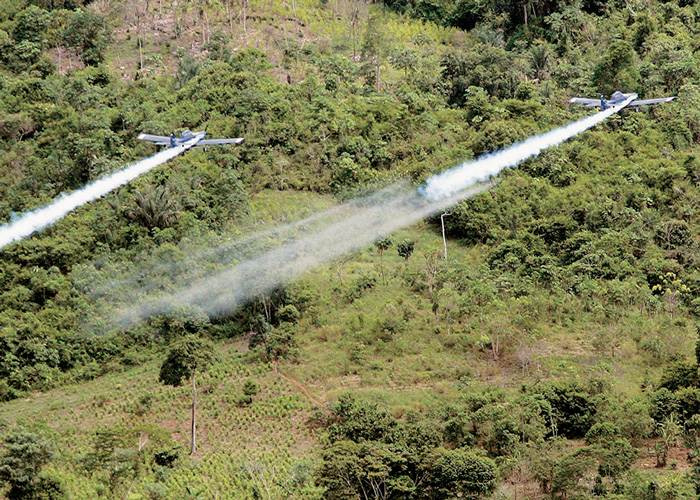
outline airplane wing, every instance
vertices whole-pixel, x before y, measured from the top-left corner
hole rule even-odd
[[[197,146],[211,145],[220,144],[239,144],[243,142],[245,138],[229,138],[225,139],[216,139],[202,140],[196,143]]]
[[[631,103],[630,106],[640,106],[661,103],[670,102],[676,98],[675,95],[674,97],[670,97],[654,99],[646,100],[636,100]]]
[[[573,103],[584,104],[588,107],[600,107],[601,103],[600,99],[590,99],[586,98],[572,97],[569,102]]]
[[[154,142],[159,145],[170,145],[170,138],[165,136],[152,135],[148,134],[141,133],[137,138],[137,139]]]

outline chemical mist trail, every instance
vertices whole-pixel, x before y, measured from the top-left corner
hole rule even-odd
[[[424,193],[430,200],[437,200],[454,194],[461,190],[478,182],[483,181],[505,169],[511,167],[528,158],[537,155],[543,150],[556,145],[593,127],[624,108],[637,98],[637,94],[633,94],[620,105],[607,109],[568,125],[533,137],[495,153],[483,156],[473,161],[467,161],[456,167],[428,179],[424,188]]]
[[[343,218],[333,217],[333,221],[303,235],[297,239],[193,282],[190,277],[181,279],[176,285],[184,285],[177,291],[157,297],[131,298],[130,303],[139,305],[122,308],[117,312],[116,321],[127,326],[152,315],[194,306],[213,317],[226,315],[252,298],[297,278],[306,271],[343,254],[370,244],[379,237],[415,223],[466,198],[488,189],[488,184],[471,187],[455,195],[432,203],[417,192],[415,188],[399,183],[368,197],[343,206]]]
[[[62,196],[48,206],[26,213],[13,222],[0,227],[0,249],[15,241],[23,239],[35,232],[43,229],[53,224],[75,209],[108,193],[171,159],[192,147],[195,143],[187,144],[178,147],[166,149],[127,168],[93,182],[78,190]]]
[[[397,184],[372,195],[314,216],[320,223],[294,240],[251,256],[233,266],[225,250],[219,259],[223,269],[195,279],[189,276],[174,280],[169,283],[174,291],[155,296],[147,289],[142,290],[140,298],[132,297],[126,306],[117,311],[116,319],[123,325],[132,324],[152,315],[192,306],[200,309],[210,316],[221,316],[231,312],[252,298],[297,278],[310,269],[350,251],[368,245],[378,237],[415,223],[489,188],[488,184],[476,184],[540,152],[590,128],[622,109],[635,98],[631,96],[623,105],[605,110],[586,118],[532,138],[501,151],[462,165],[428,179],[424,188],[418,190],[405,185]]]

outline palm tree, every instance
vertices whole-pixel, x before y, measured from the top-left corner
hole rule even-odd
[[[176,220],[179,210],[179,204],[172,196],[168,189],[162,186],[139,191],[134,195],[134,205],[126,210],[127,216],[150,230],[157,228],[162,229],[168,227]]]

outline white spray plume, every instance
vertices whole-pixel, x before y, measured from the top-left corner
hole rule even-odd
[[[192,280],[192,276],[184,275],[176,279],[175,287],[183,285],[179,291],[150,299],[131,297],[130,303],[135,304],[117,312],[117,321],[124,325],[132,324],[152,315],[195,306],[211,316],[220,316],[229,313],[250,299],[297,278],[305,272],[343,254],[370,244],[379,237],[417,222],[464,199],[488,189],[488,184],[474,186],[442,200],[431,202],[416,192],[415,188],[399,183],[371,196],[343,205],[340,211],[336,208],[326,224],[308,232],[297,239],[203,278]],[[142,291],[149,291],[147,285]]]
[[[619,106],[608,109],[564,127],[536,136],[502,151],[461,165],[449,171],[430,178],[420,192],[404,185],[395,185],[368,197],[359,199],[293,225],[302,228],[308,221],[310,228],[295,240],[281,244],[214,273],[194,279],[185,269],[183,276],[175,277],[166,286],[174,292],[153,296],[153,286],[144,286],[141,291],[131,287],[130,305],[117,310],[117,320],[124,325],[132,324],[148,316],[194,306],[212,316],[226,315],[252,298],[295,279],[308,270],[343,254],[371,243],[377,238],[421,220],[489,188],[489,184],[476,184],[517,163],[592,127],[623,108],[633,100],[633,96]],[[232,261],[228,255],[226,262]]]
[[[93,182],[78,190],[59,198],[50,205],[27,213],[10,223],[0,227],[0,249],[15,241],[23,239],[35,232],[43,229],[53,224],[77,208],[103,196],[116,188],[126,184],[134,179],[173,158],[194,145],[196,141],[162,151],[131,166]]]
[[[620,105],[609,108],[586,118],[557,129],[532,137],[524,141],[492,154],[483,156],[473,161],[467,161],[458,166],[431,178],[426,183],[423,192],[428,199],[437,200],[450,196],[480,181],[484,181],[505,169],[516,165],[527,158],[538,155],[541,151],[558,144],[589,129],[624,108],[637,98],[637,94],[633,94]]]

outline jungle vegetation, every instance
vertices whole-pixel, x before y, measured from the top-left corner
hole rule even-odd
[[[574,1],[322,0],[0,0],[0,221],[4,222],[155,152],[135,136],[205,129],[213,137],[246,137],[243,146],[192,151],[0,253],[0,494],[9,499],[428,499],[599,498],[621,500],[691,499],[700,496],[700,162],[700,4],[693,0],[578,0]],[[645,98],[678,95],[672,104],[618,114],[593,129],[502,174],[489,190],[452,207],[445,219],[449,255],[444,259],[439,216],[378,240],[372,246],[344,256],[221,317],[188,307],[125,327],[109,319],[120,305],[142,299],[130,292],[130,283],[151,282],[154,292],[170,289],[167,262],[206,268],[224,266],[201,257],[214,247],[316,213],[396,179],[418,184],[439,171],[585,116],[591,111],[568,106],[571,95],[594,97],[619,89]],[[228,256],[233,263],[246,257],[244,248]]]

